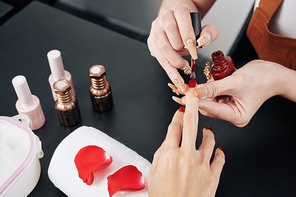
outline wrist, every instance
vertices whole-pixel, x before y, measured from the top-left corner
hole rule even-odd
[[[277,94],[295,102],[296,102],[296,71],[293,70],[285,67],[283,66],[281,66],[281,71],[277,74],[279,79],[278,81],[279,85],[279,89]]]

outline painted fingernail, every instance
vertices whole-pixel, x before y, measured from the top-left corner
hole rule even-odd
[[[212,131],[212,128],[209,126],[208,125],[205,129]]]
[[[185,105],[182,101],[182,99],[174,96],[172,96],[172,99],[176,102],[181,105]]]
[[[179,112],[185,112],[185,108],[186,107],[182,106],[179,108]]]
[[[181,81],[179,79],[175,79],[174,82],[177,88],[183,92],[184,93],[185,92],[185,88]]]
[[[192,88],[196,87],[196,83],[197,84],[195,80],[190,80],[188,85],[191,89]]]
[[[192,42],[194,41],[190,39],[188,40],[187,41],[185,47],[187,48],[189,52],[193,59],[197,59],[197,57],[198,59],[197,54],[194,42]]]
[[[220,150],[223,152],[224,152],[224,150],[221,146],[219,149]]]
[[[204,86],[200,86],[199,84],[195,90],[195,96],[199,98],[203,98],[202,99],[206,97],[207,95],[207,90]]]
[[[168,83],[168,85],[172,90],[172,91],[178,95],[181,94],[183,94],[183,92],[179,90],[178,89],[176,86],[170,83]]]
[[[207,79],[207,80],[211,80],[213,77],[212,76],[210,63],[209,63],[207,60],[206,65],[204,69],[204,73]]]
[[[211,35],[208,33],[206,32],[202,34],[197,41],[198,46],[204,46],[209,43],[211,39]]]
[[[186,64],[186,65],[181,69],[185,72],[183,73],[188,75],[191,74],[192,71],[191,66],[190,68],[188,61]]]

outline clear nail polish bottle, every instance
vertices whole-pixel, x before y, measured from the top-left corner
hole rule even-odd
[[[44,125],[45,121],[45,117],[38,97],[34,95],[32,95],[25,77],[21,75],[18,75],[12,79],[12,83],[18,98],[18,99],[15,105],[17,110],[19,114],[24,114],[28,116],[30,120],[29,126],[32,130],[36,130],[40,128]]]
[[[61,55],[61,52],[58,50],[50,50],[47,55],[48,61],[50,66],[51,74],[48,78],[54,100],[55,102],[57,99],[53,86],[53,85],[57,80],[61,79],[65,79],[70,83],[72,95],[75,96],[75,92],[72,80],[72,77],[70,73],[66,70],[64,70],[64,67]]]

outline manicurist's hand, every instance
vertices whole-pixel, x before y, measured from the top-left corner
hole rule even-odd
[[[181,57],[189,54],[188,50],[184,48],[188,42],[192,41],[196,45],[196,40],[191,21],[190,12],[200,12],[202,18],[215,1],[212,0],[164,0],[160,8],[158,17],[153,21],[148,41],[148,46],[152,56],[156,58],[174,84],[177,78],[184,85],[184,81],[177,70],[178,69],[184,69],[189,66],[189,63]],[[208,45],[218,37],[219,32],[216,26],[212,25],[205,25],[202,29],[200,40],[204,46]]]
[[[232,75],[220,80],[207,82],[207,83],[198,85],[198,90],[202,93],[204,98],[200,100],[199,110],[204,115],[229,121],[235,125],[241,127],[245,126],[264,102],[271,97],[277,95],[283,96],[295,102],[296,102],[296,72],[276,63],[260,60],[254,60],[236,71]],[[231,97],[222,97],[223,95],[227,95]]]
[[[225,161],[225,157],[222,149],[216,149],[214,158],[211,164],[210,161],[214,148],[215,142],[214,135],[209,126],[203,130],[203,140],[198,150],[196,150],[196,142],[198,123],[198,117],[199,99],[194,96],[194,87],[197,85],[191,81],[189,84],[189,89],[186,94],[186,110],[183,106],[176,112],[168,129],[167,135],[165,140],[155,154],[150,172],[147,178],[148,189],[149,197],[214,197],[217,189],[221,172]]]

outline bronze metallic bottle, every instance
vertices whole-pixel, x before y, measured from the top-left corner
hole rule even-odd
[[[57,112],[61,124],[62,124],[66,126],[70,126],[74,125],[80,121],[80,112],[77,100],[72,94],[71,91],[71,87],[68,81],[64,79],[60,79],[53,84],[54,90],[56,94],[57,98],[57,100],[55,104],[55,108]]]
[[[109,109],[113,106],[113,100],[112,96],[111,87],[107,81],[106,80],[106,72],[104,66],[100,65],[94,65],[89,69],[89,73],[91,80],[91,85],[89,89],[91,99],[93,107],[96,111],[105,111]]]

